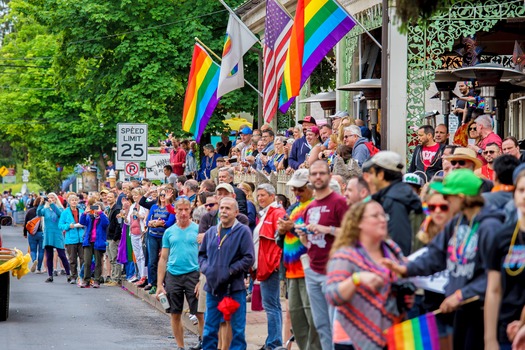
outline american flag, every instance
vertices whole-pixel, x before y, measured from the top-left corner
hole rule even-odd
[[[278,93],[283,73],[292,25],[293,21],[276,0],[267,0],[265,26],[265,34],[263,52],[264,59],[263,84],[263,114],[265,122],[270,122],[277,112],[278,102]]]

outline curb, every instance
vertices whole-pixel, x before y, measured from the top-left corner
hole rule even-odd
[[[163,314],[168,315],[163,307],[160,302],[156,299],[154,295],[149,295],[143,288],[139,288],[135,285],[127,281],[123,281],[122,284],[121,289],[138,298],[146,302]],[[187,312],[183,312],[182,316],[183,326],[185,329],[198,336],[198,327],[190,320]],[[184,309],[186,310],[188,307],[186,300],[184,302]]]

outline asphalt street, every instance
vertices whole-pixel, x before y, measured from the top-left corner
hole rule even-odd
[[[44,283],[47,275],[29,273],[21,279],[11,278],[10,314],[7,322],[0,322],[0,349],[6,350],[25,349],[173,349],[177,346],[173,338],[168,315],[164,314],[140,299],[131,295],[119,287],[109,287],[102,285],[100,289],[81,289],[66,282],[66,276],[55,277],[54,283]],[[27,241],[22,235],[22,227],[2,227],[3,243],[4,247],[17,248],[27,253]],[[198,342],[196,336],[185,331],[186,349]]]

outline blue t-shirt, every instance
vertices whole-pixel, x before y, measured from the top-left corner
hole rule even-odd
[[[176,224],[168,228],[164,233],[162,240],[162,248],[170,248],[167,265],[167,271],[173,275],[181,275],[200,270],[199,269],[198,256],[199,247],[197,242],[198,228],[199,227],[196,223],[192,222],[189,226],[184,229],[182,229]]]

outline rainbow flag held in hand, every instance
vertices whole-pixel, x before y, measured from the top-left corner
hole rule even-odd
[[[196,141],[199,142],[202,135],[218,103],[217,92],[220,68],[199,44],[195,44],[188,84],[186,91],[184,103],[182,123],[182,129],[193,134]]]
[[[355,26],[356,22],[340,6],[336,0],[298,0],[297,7],[288,48],[280,92],[279,108],[282,113],[286,113],[291,104],[299,94],[302,87],[313,71],[333,47]]]
[[[387,334],[388,350],[440,350],[439,337],[435,316],[432,312],[427,314],[411,319],[395,325],[388,329]]]

